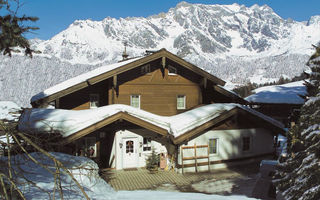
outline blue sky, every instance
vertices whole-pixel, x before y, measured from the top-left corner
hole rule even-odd
[[[20,14],[25,14],[31,16],[36,16],[40,18],[40,20],[33,24],[41,29],[32,34],[27,34],[26,37],[31,38],[49,39],[69,26],[74,21],[78,19],[84,19],[101,20],[109,16],[114,18],[127,17],[145,17],[162,12],[167,12],[171,7],[175,7],[180,1],[176,0],[113,0],[20,0],[23,4],[19,11]],[[215,4],[230,4],[234,3],[243,4],[247,6],[251,6],[254,4],[262,5],[266,4],[271,7],[274,11],[284,19],[291,18],[297,21],[307,21],[312,15],[320,15],[320,0],[236,0],[186,0],[186,2],[192,3]]]

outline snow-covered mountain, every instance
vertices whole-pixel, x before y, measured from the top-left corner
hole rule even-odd
[[[283,54],[311,54],[311,44],[320,40],[320,16],[312,17],[308,23],[282,19],[268,6],[257,6],[247,7],[235,4],[229,5],[205,5],[182,2],[167,12],[145,18],[124,18],[117,19],[108,17],[101,21],[77,20],[66,29],[49,40],[36,44],[37,48],[46,54],[53,55],[61,59],[72,63],[93,64],[112,61],[121,59],[124,41],[128,42],[129,54],[133,56],[141,53],[146,49],[157,49],[164,48],[192,61],[204,60],[215,63],[216,57],[225,58],[231,56],[238,56],[254,58],[258,58]]]
[[[298,22],[291,19],[284,20],[269,7],[256,5],[249,7],[237,4],[227,5],[214,5],[192,4],[181,2],[175,8],[171,8],[167,13],[161,13],[147,18],[137,17],[116,19],[108,17],[101,21],[83,20],[77,20],[65,30],[48,40],[32,40],[34,49],[42,51],[42,55],[36,55],[32,60],[16,56],[10,60],[0,56],[0,70],[10,67],[15,70],[24,70],[19,78],[9,76],[17,76],[13,73],[0,75],[0,86],[6,90],[12,84],[17,84],[23,87],[36,87],[31,92],[39,92],[52,85],[90,69],[103,64],[116,62],[120,60],[124,47],[124,41],[128,44],[127,51],[131,57],[143,54],[145,50],[157,50],[161,48],[165,48],[217,76],[225,80],[240,84],[249,80],[255,82],[264,82],[276,80],[281,76],[292,77],[301,73],[305,68],[305,63],[313,51],[311,44],[316,44],[320,39],[320,16],[311,17],[308,22]],[[38,81],[32,86],[32,80],[27,76],[35,73]],[[58,76],[40,74],[48,72],[58,74]],[[7,94],[0,94],[0,99],[11,96]],[[50,76],[50,80],[42,78]],[[23,79],[23,85],[18,81]]]

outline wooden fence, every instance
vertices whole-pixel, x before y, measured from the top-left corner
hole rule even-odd
[[[210,171],[209,151],[209,145],[198,145],[197,147],[196,143],[192,146],[182,146],[181,149],[182,167],[182,173],[184,173],[184,161],[190,160],[194,160],[195,164],[195,172],[198,172],[198,160],[201,159],[207,159],[208,161],[208,170]],[[183,151],[187,149],[194,149],[194,151],[193,156],[189,157],[184,157],[184,155]],[[207,148],[207,154],[205,155],[198,155],[196,150],[202,148]]]

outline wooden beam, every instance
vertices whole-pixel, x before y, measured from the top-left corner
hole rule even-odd
[[[113,78],[113,86],[114,90],[112,90],[116,92],[116,95],[118,98],[119,94],[119,86],[117,80],[117,75],[114,75]]]
[[[113,78],[113,86],[116,87],[117,85],[117,75],[114,75]]]
[[[162,63],[161,61],[162,68],[165,68],[166,66],[166,57],[162,57]]]
[[[200,85],[202,85],[205,90],[207,87],[207,78],[203,77],[201,80]]]
[[[55,100],[55,107],[56,109],[60,108],[60,98],[59,98]]]
[[[163,79],[165,76],[166,61],[166,59],[167,58],[163,57],[162,56],[161,63],[162,68],[160,70],[162,74]]]

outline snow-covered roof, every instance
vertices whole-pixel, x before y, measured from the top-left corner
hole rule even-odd
[[[107,65],[100,67],[88,72],[75,77],[53,86],[35,95],[31,98],[31,102],[33,102],[51,95],[64,90],[81,83],[85,82],[89,79],[97,76],[115,69],[127,64],[135,61],[139,59],[141,59],[141,57],[120,62],[116,63]]]
[[[176,115],[168,117],[166,116],[161,116],[139,109],[126,105],[118,104],[110,105],[93,109],[76,111],[72,110],[52,109],[42,109],[38,108],[25,110],[19,122],[19,130],[27,132],[59,132],[63,137],[67,137],[75,133],[99,122],[118,113],[122,112],[152,124],[167,131],[171,136],[177,137],[221,115],[224,111],[229,111],[235,107],[245,110],[258,117],[262,118],[268,122],[282,129],[283,125],[275,120],[245,106],[231,103],[232,104],[212,104],[204,106]]]
[[[255,103],[264,103],[285,104],[304,104],[304,99],[300,96],[303,96],[307,94],[306,87],[303,83],[305,82],[303,81],[296,81],[298,82],[293,82],[281,85],[276,85],[261,87],[254,90],[252,91],[256,94],[253,94],[245,98],[247,101]]]

